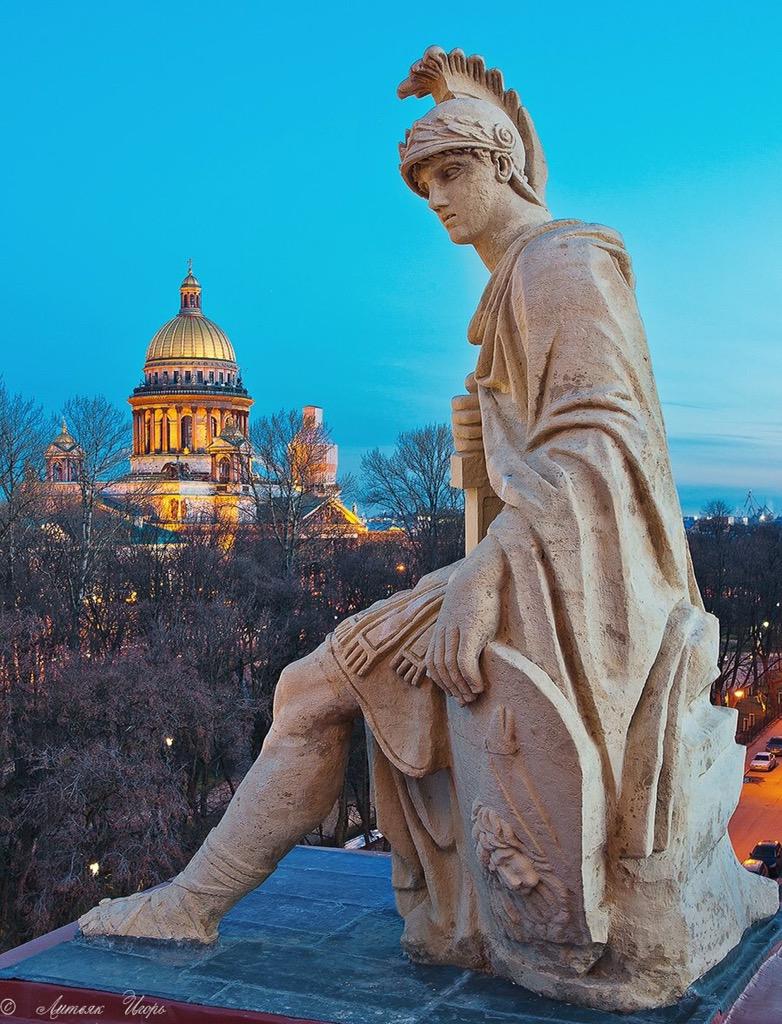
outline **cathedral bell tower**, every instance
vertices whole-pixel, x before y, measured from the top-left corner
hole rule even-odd
[[[45,474],[46,481],[57,484],[67,484],[78,483],[82,476],[85,453],[78,443],[69,432],[65,420],[63,419],[60,432],[47,447],[44,452]]]

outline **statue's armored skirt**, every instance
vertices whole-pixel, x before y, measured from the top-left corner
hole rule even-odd
[[[733,741],[733,714],[708,703],[717,643],[717,621],[705,613],[692,572],[645,337],[636,304],[629,258],[620,237],[608,228],[558,220],[525,230],[495,269],[470,326],[469,340],[480,347],[476,371],[488,480],[504,505],[484,542],[500,546],[505,567],[500,630],[481,658],[485,693],[462,707],[425,677],[410,687],[395,669],[401,659],[421,665],[454,565],[434,573],[409,590],[343,622],[328,641],[341,677],[357,696],[372,735],[374,786],[381,827],[392,842],[397,903],[405,919],[404,946],[414,958],[488,969],[562,998],[629,1009],[674,997],[734,944],[730,928],[711,926],[716,916],[734,915],[734,937],[749,923],[758,896],[731,851],[724,829],[738,797],[740,751]],[[653,886],[656,917],[646,913]],[[715,871],[723,892],[712,889]]]

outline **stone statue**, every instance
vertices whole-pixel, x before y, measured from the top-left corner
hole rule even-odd
[[[400,96],[432,94],[436,106],[414,124],[401,148],[401,176],[438,216],[454,243],[474,246],[491,274],[467,335],[479,352],[467,395],[454,400],[454,480],[467,489],[468,556],[342,623],[314,653],[284,670],[277,688],[272,732],[220,822],[186,868],[164,888],[101,904],[80,919],[82,932],[213,941],[227,909],[267,878],[283,854],[328,815],[341,787],[353,719],[363,715],[373,739],[372,760],[380,827],[391,842],[397,906],[405,922],[403,948],[416,960],[488,970],[539,992],[599,1008],[629,1010],[669,1003],[738,943],[746,927],[778,909],[777,885],[742,869],[725,832],[743,781],[743,750],[734,743],[735,711],[709,704],[709,687],[716,674],[717,620],[705,613],[691,567],[644,330],[637,310],[629,255],[615,230],[573,220],[552,220],[545,203],[546,164],[528,111],[482,59],[430,47],[400,87]]]

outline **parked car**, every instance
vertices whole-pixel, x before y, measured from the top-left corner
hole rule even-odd
[[[766,751],[770,752],[777,756],[782,755],[782,736],[774,736],[769,738],[766,744]]]
[[[753,758],[749,766],[750,770],[759,771],[764,771],[768,772],[773,770],[777,764],[777,760],[775,755],[767,751],[759,751]]]
[[[748,857],[742,862],[745,869],[751,872],[765,877],[769,877],[769,870],[765,862],[762,860],[751,857]]]
[[[765,840],[757,843],[750,853],[750,859],[760,860],[764,863],[768,870],[769,877],[774,878],[778,878],[782,867],[782,845],[779,841]]]

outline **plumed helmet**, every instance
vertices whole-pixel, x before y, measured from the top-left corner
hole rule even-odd
[[[531,119],[515,91],[505,90],[501,71],[486,68],[483,59],[477,56],[466,57],[460,49],[447,54],[440,47],[429,47],[421,60],[412,65],[408,78],[397,88],[399,97],[432,95],[437,105],[413,125],[400,145],[400,170],[407,184],[418,194],[422,194],[414,173],[415,166],[430,157],[451,150],[468,148],[508,154],[512,164],[511,186],[527,200],[544,206],[547,171],[544,154]]]

